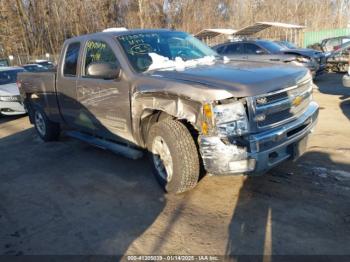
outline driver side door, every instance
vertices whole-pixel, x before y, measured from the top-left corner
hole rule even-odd
[[[88,69],[91,64],[98,63],[108,63],[120,68],[120,65],[117,56],[108,40],[94,40],[93,39],[85,41],[81,70],[81,74],[77,82],[77,99],[82,106],[78,119],[83,123],[84,129],[88,133],[108,139],[118,141],[130,140],[130,128],[129,121],[130,117],[129,102],[129,84],[121,75],[115,79],[109,79],[99,76],[89,75]]]

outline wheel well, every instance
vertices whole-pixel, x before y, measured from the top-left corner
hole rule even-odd
[[[152,125],[156,123],[164,120],[169,118],[177,120],[186,126],[186,127],[190,132],[196,144],[198,144],[198,137],[199,133],[191,123],[185,119],[178,119],[175,117],[163,111],[155,110],[146,112],[144,113],[148,115],[147,116],[142,118],[141,121],[141,136],[144,146],[146,145],[146,141],[148,132]]]
[[[191,123],[185,119],[179,119],[162,111],[157,110],[153,110],[155,111],[146,112],[147,116],[143,118],[142,119],[140,125],[141,123],[141,136],[142,142],[144,147],[146,147],[146,141],[148,132],[152,125],[156,123],[165,119],[170,118],[174,119],[184,124],[189,131],[195,143],[197,150],[199,158],[200,164],[200,173],[199,180],[200,180],[204,177],[206,172],[204,168],[203,160],[200,153],[198,140],[199,134],[198,130]]]

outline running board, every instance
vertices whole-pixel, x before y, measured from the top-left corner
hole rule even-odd
[[[75,131],[67,131],[66,134],[71,137],[88,143],[92,145],[103,149],[108,150],[116,154],[122,155],[131,159],[137,159],[142,157],[144,153],[140,150],[123,145],[115,143],[95,137]]]

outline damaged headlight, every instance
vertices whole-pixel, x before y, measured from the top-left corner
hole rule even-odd
[[[226,136],[240,136],[244,134],[248,133],[248,120],[246,112],[244,105],[240,102],[236,102],[232,103],[219,105],[214,106],[213,110],[214,114],[214,119],[217,131],[219,135]]]

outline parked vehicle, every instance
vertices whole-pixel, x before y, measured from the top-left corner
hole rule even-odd
[[[23,103],[20,96],[19,90],[16,84],[17,76],[18,72],[24,72],[24,69],[20,67],[0,67],[0,115],[12,115],[25,114],[26,112],[25,107],[24,109]]]
[[[33,64],[37,64],[42,66],[49,70],[55,69],[55,64],[53,62],[46,60],[36,60],[30,63]]]
[[[26,71],[33,72],[43,72],[48,70],[49,69],[39,64],[25,64],[27,65],[22,65],[22,66]]]
[[[334,37],[325,39],[321,41],[321,45],[320,43],[323,52],[332,52],[338,49],[344,44],[350,41],[350,36],[341,36],[337,37]]]
[[[336,50],[330,53],[327,59],[327,66],[330,71],[339,72],[347,72],[349,67],[350,47],[350,42],[347,42],[342,45]]]
[[[298,47],[294,44],[288,41],[275,41],[276,43],[287,49],[297,49],[300,47]],[[314,51],[313,49],[312,51]]]
[[[5,67],[9,66],[9,63],[7,59],[0,59],[0,67]]]
[[[346,73],[343,77],[343,81],[342,79],[343,83],[343,86],[348,87],[350,87],[350,69],[348,69],[347,75]]]
[[[268,61],[290,63],[306,67],[310,70],[313,76],[316,76],[324,72],[326,65],[326,60],[323,53],[315,50],[296,48],[290,49],[272,41],[256,39],[258,40],[243,40],[224,43],[213,47],[219,54],[228,56],[237,59],[260,61]]]
[[[38,134],[44,141],[57,140],[62,129],[69,135],[95,145],[132,158],[141,157],[144,149],[148,151],[152,161],[156,178],[167,192],[180,193],[193,188],[198,182],[202,165],[205,170],[213,175],[242,174],[252,175],[261,174],[285,160],[295,158],[304,152],[309,134],[316,125],[318,114],[318,105],[312,99],[313,82],[309,72],[306,68],[264,62],[232,61],[224,59],[197,39],[187,33],[168,30],[126,30],[104,32],[76,37],[65,41],[58,64],[57,72],[30,73],[26,72],[19,75],[21,93],[29,112],[29,120],[33,123]]]

